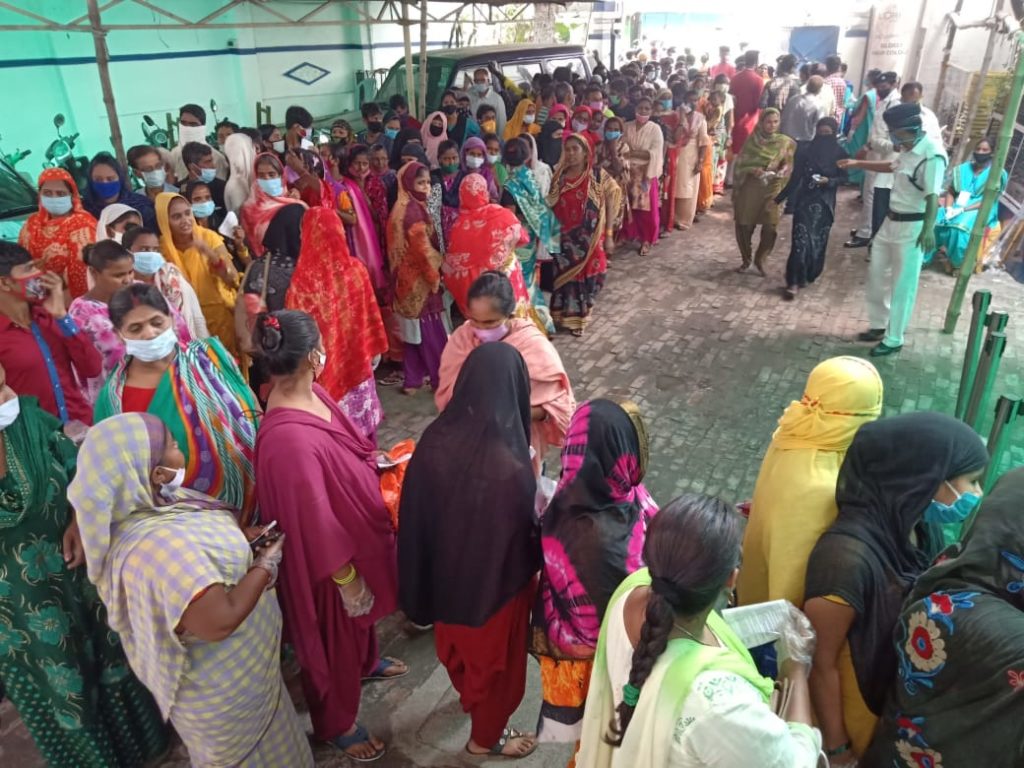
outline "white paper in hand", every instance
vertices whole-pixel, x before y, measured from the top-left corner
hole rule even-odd
[[[237,216],[234,211],[229,211],[226,215],[218,230],[221,235],[228,238],[233,238],[234,234],[234,229],[239,226],[239,221]]]

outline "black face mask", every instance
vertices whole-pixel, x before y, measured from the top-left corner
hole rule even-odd
[[[435,125],[431,125],[429,129],[430,135],[434,137],[439,137],[443,132],[443,127]]]
[[[441,106],[441,110],[444,114],[449,115],[455,114],[457,110],[457,106],[451,104],[447,105]]]
[[[992,153],[984,153],[974,152],[973,157],[975,164],[980,165],[985,165],[989,164],[992,160]]]
[[[367,124],[367,128],[369,132],[374,133],[378,133],[382,132],[383,128],[383,123],[380,121],[368,121]]]

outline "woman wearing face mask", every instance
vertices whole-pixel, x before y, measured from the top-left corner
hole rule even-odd
[[[812,768],[818,764],[822,736],[811,726],[807,673],[813,638],[800,611],[791,609],[784,646],[789,656],[782,666],[789,701],[779,716],[773,712],[770,699],[775,681],[760,675],[742,641],[717,612],[735,585],[739,569],[742,518],[722,499],[690,493],[670,502],[651,520],[642,549],[643,567],[631,574],[611,595],[599,635],[583,720],[583,730],[577,765],[599,768],[628,765],[632,768],[697,768],[707,766],[722,768]]]
[[[499,198],[496,174],[492,165],[487,162],[487,146],[481,138],[474,137],[469,139],[464,143],[461,154],[462,164],[462,169],[465,175],[474,174],[482,176],[487,184],[488,196],[491,202],[497,202]]]
[[[731,151],[732,139],[732,134],[735,118],[733,97],[729,92],[729,79],[727,75],[722,74],[715,77],[713,90],[709,99],[714,98],[716,102],[720,103],[722,110],[722,117],[717,129],[718,162],[715,169],[714,186],[714,194],[724,194],[729,166],[733,159]]]
[[[83,193],[83,208],[94,217],[98,218],[106,206],[116,203],[122,203],[140,212],[145,226],[154,226],[156,222],[154,203],[148,196],[132,191],[127,172],[109,152],[101,152],[96,155],[89,164],[87,175],[89,181],[87,189]]]
[[[480,104],[476,112],[475,116],[481,132],[483,135],[496,133],[498,129],[497,116],[495,108],[488,104]]]
[[[975,147],[972,159],[963,163],[951,172],[951,178],[944,205],[939,211],[935,226],[936,250],[925,254],[923,263],[928,264],[937,255],[944,258],[948,272],[958,272],[962,264],[972,230],[980,208],[986,184],[992,168],[992,157],[995,141],[983,137]],[[982,249],[978,256],[977,264],[981,266],[986,252],[999,237],[998,206],[994,206],[986,224]],[[1008,181],[1007,171],[1002,170],[1000,176],[1000,196]]]
[[[258,406],[231,356],[216,338],[186,344],[179,342],[168,303],[154,286],[136,283],[118,291],[110,300],[110,320],[124,341],[126,355],[109,376],[95,403],[95,422],[123,413],[146,412],[161,418],[185,453],[184,486],[215,497],[240,512],[247,521],[255,506],[252,460],[257,424]]]
[[[315,320],[303,312],[288,310],[258,317],[253,345],[268,362],[273,379],[266,415],[261,423],[256,456],[261,517],[276,522],[286,537],[280,599],[300,669],[316,740],[328,742],[354,759],[368,762],[383,755],[384,745],[356,721],[363,680],[387,680],[407,674],[408,668],[400,661],[380,657],[374,624],[396,609],[397,585],[394,530],[381,494],[374,445],[335,403],[335,397],[317,383],[331,362],[331,350],[326,351]]]
[[[443,111],[439,111],[429,114],[421,129],[421,139],[432,169],[437,169],[439,164],[438,155],[438,150],[441,144],[448,141],[448,119]]]
[[[420,130],[411,128],[401,129],[393,141],[390,159],[390,167],[397,172],[403,165],[402,159],[404,151],[407,145],[411,144],[422,145]]]
[[[819,637],[810,679],[813,702],[831,766],[853,765],[868,746],[889,687],[897,678],[897,660],[893,637],[903,599],[935,556],[954,539],[980,497],[979,479],[989,460],[982,439],[967,425],[945,414],[918,412],[886,418],[860,427],[851,444],[839,474],[836,492],[838,517],[814,547],[808,564],[804,608]]]
[[[541,259],[548,261],[561,249],[561,237],[560,226],[538,185],[533,172],[526,165],[530,152],[529,146],[524,138],[516,138],[506,143],[504,154],[505,163],[510,170],[510,175],[502,194],[502,205],[508,208],[516,215],[528,237],[528,241],[516,248],[516,253],[523,275],[533,312],[540,321],[542,330],[551,335],[556,331],[547,302],[540,286],[540,270],[538,266]]]
[[[438,169],[432,172],[433,183],[440,183],[442,196],[441,221],[442,240],[446,243],[450,242],[451,230],[459,214],[460,205],[459,196],[459,190],[461,183],[467,172],[462,170],[459,159],[460,158],[458,146],[454,140],[448,140],[438,146]]]
[[[526,165],[536,179],[537,185],[543,197],[546,197],[549,192],[552,178],[552,168],[540,158],[540,154],[538,141],[532,134],[524,133],[519,137],[529,145],[529,154],[526,163]]]
[[[303,211],[306,207],[297,194],[286,188],[283,176],[284,168],[276,156],[265,152],[257,157],[254,166],[254,180],[247,199],[241,210],[241,220],[254,257],[262,256],[267,249],[264,240],[268,230],[279,214],[283,214],[281,220],[289,219],[287,228],[291,236],[287,238],[297,244],[299,221],[293,221],[295,212],[291,207],[299,206]],[[297,258],[297,250],[293,257]]]
[[[281,613],[273,591],[284,544],[283,536],[253,551],[224,501],[179,486],[186,462],[176,438],[158,417],[134,412],[113,417],[90,430],[79,454],[77,473],[67,495],[78,515],[88,573],[107,609],[109,627],[120,634],[131,667],[154,696],[164,718],[168,718],[186,746],[192,764],[246,766],[283,765],[312,768],[314,759],[280,672]]]
[[[704,115],[697,107],[699,97],[696,91],[687,91],[684,102],[679,111],[681,117],[677,131],[678,159],[675,177],[675,185],[671,190],[674,208],[673,213],[675,229],[685,231],[693,225],[697,207],[701,175],[706,155],[710,152],[710,140]]]
[[[798,291],[815,282],[823,270],[829,236],[835,213],[837,187],[846,180],[846,172],[836,163],[849,156],[837,141],[838,124],[831,116],[818,121],[815,138],[798,146],[794,162],[794,170],[787,185],[779,195],[777,201],[789,200],[793,209],[793,230],[791,250],[787,262],[785,300],[795,300]]]
[[[485,179],[477,174],[468,174],[460,186],[460,212],[451,231],[442,267],[445,288],[452,296],[461,314],[467,317],[469,289],[480,275],[489,270],[500,271],[511,279],[516,299],[516,315],[520,317],[533,317],[531,301],[515,251],[516,246],[528,243],[528,236],[513,212],[489,201]]]
[[[350,254],[341,222],[333,211],[316,207],[303,217],[302,251],[285,298],[285,307],[307,312],[320,327],[326,361],[317,377],[317,384],[324,389],[363,433],[375,443],[376,430],[383,417],[373,374],[374,361],[388,351],[388,340],[369,276],[361,264]]]
[[[167,302],[176,318],[176,327],[183,328],[178,322],[179,316],[188,332],[179,331],[181,337],[199,340],[210,337],[196,292],[178,268],[165,260],[160,250],[159,235],[153,230],[143,227],[135,227],[126,231],[122,243],[134,256],[133,270],[134,278],[138,282],[156,286]]]
[[[403,394],[412,395],[421,389],[427,377],[436,389],[441,354],[447,340],[450,325],[441,290],[440,268],[443,261],[437,231],[426,206],[431,187],[429,169],[419,163],[410,162],[399,173],[400,186],[397,203],[391,212],[387,231],[388,255],[393,287],[393,305],[403,346],[402,359],[404,375]]]
[[[736,237],[742,261],[736,272],[746,273],[752,265],[762,277],[766,276],[765,262],[775,245],[782,206],[775,201],[786,185],[792,171],[796,142],[779,132],[780,114],[773,107],[761,111],[757,126],[744,143],[742,151],[735,161],[733,199]],[[752,251],[752,239],[759,224],[761,228],[760,240],[756,252]]]
[[[238,360],[239,350],[235,334],[234,313],[239,276],[220,235],[196,224],[190,203],[183,196],[172,193],[162,193],[157,199],[157,211],[161,234],[160,243],[161,251],[165,259],[179,268],[196,291],[211,336],[217,337],[230,353]]]
[[[94,241],[98,221],[84,210],[73,177],[63,167],[43,170],[39,177],[39,209],[27,219],[18,236],[18,243],[29,252],[34,260],[42,260],[41,267],[60,275],[64,281],[72,298],[78,297],[88,290],[86,266],[81,256],[83,247]]]
[[[198,226],[218,233],[226,215],[226,211],[216,208],[210,187],[204,182],[192,180],[182,185],[181,194],[192,206],[193,215]],[[237,271],[243,271],[251,259],[245,241],[245,233],[241,225],[233,228],[231,237],[222,236],[224,244]]]
[[[272,124],[263,124],[258,128],[262,137],[265,152],[273,152],[282,156],[286,147],[283,135],[278,127]]]
[[[537,140],[540,155],[540,159],[553,169],[559,162],[562,155],[566,126],[570,119],[570,112],[564,105],[556,104],[550,109],[547,121],[543,125]]]
[[[110,239],[121,244],[125,230],[131,227],[142,226],[141,214],[129,206],[117,203],[106,207],[101,214],[97,222],[95,237],[95,243],[106,239]]]
[[[511,118],[507,121],[503,136],[505,142],[524,133],[528,133],[532,135],[540,134],[541,126],[537,121],[537,105],[532,99],[522,99],[518,104]]]
[[[563,133],[563,140],[571,135],[579,135],[587,141],[594,147],[601,141],[600,136],[596,133],[590,130],[590,126],[593,114],[590,108],[584,105],[581,105],[574,108],[571,118],[570,124]]]
[[[1005,474],[985,498],[962,545],[919,577],[902,609],[894,637],[901,673],[890,688],[886,709],[864,761],[865,766],[899,765],[988,766],[992,768],[1013,768],[1020,763],[1021,726],[1024,721],[1024,699],[1021,695],[1023,656],[1019,640],[1024,629],[1024,593],[1021,589],[1021,575],[1024,570],[1024,537],[1019,515],[1024,501],[1024,471],[1019,468]]]
[[[642,482],[648,467],[649,445],[646,424],[637,406],[631,402],[617,403],[601,399],[584,402],[573,412],[562,453],[562,472],[555,492],[541,519],[541,539],[544,561],[532,623],[531,650],[540,663],[543,701],[538,732],[541,741],[573,742],[578,740],[599,631],[611,594],[627,575],[644,565],[641,556],[647,529],[658,508]]]
[[[639,241],[640,245],[639,254],[644,257],[649,254],[660,233],[660,199],[659,182],[664,166],[664,137],[659,125],[651,121],[653,102],[645,96],[636,103],[636,118],[625,125],[625,140],[630,149],[630,184],[627,191],[630,201],[631,218],[624,224],[622,231],[625,239]]]
[[[628,189],[630,180],[630,149],[624,138],[624,124],[621,118],[614,117],[606,119],[604,137],[595,150],[595,165],[606,172],[619,186],[623,190]],[[631,216],[628,195],[622,194],[617,212],[611,224],[614,233],[613,237],[617,236],[621,229],[625,220]]]
[[[459,92],[449,90],[442,95],[441,110],[446,116],[448,120],[448,136],[460,146],[468,138],[481,135],[480,127],[468,109],[460,108],[458,104]]]
[[[158,758],[168,747],[167,731],[153,699],[132,673],[117,635],[108,629],[106,612],[81,566],[84,561],[81,537],[66,490],[75,472],[77,450],[54,417],[42,410],[34,397],[18,397],[6,383],[5,371],[0,367],[0,539],[0,573],[4,573],[4,589],[0,591],[0,625],[4,629],[0,672],[10,698],[47,764],[105,768],[112,765],[138,768]]]
[[[85,381],[81,389],[88,402],[94,404],[99,391],[111,372],[124,356],[124,343],[110,321],[108,304],[114,292],[134,282],[133,255],[127,248],[112,240],[104,240],[86,247],[83,256],[90,271],[92,287],[87,293],[73,300],[67,311],[82,331],[88,335],[103,358],[103,367],[101,375]],[[187,326],[177,313],[175,317],[177,333],[185,343],[191,340]]]
[[[606,172],[594,166],[590,143],[578,136],[571,136],[566,140],[563,158],[556,169],[548,202],[561,226],[560,252],[554,258],[555,274],[551,305],[552,316],[556,325],[578,337],[583,335],[595,300],[604,284],[607,265],[607,255],[614,247],[612,223],[618,210],[621,190]]]
[[[508,176],[508,170],[502,162],[502,153],[503,145],[497,134],[486,134],[483,138],[485,145],[486,161],[486,165],[490,167],[494,173],[497,192],[500,198],[500,196]]]

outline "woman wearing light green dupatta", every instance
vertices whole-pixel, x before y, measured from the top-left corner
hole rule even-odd
[[[812,727],[806,666],[788,661],[782,665],[791,689],[786,721],[774,714],[768,704],[774,681],[759,674],[746,648],[713,608],[736,584],[743,526],[736,512],[722,500],[700,495],[685,495],[672,502],[652,520],[642,554],[648,566],[628,576],[612,597],[602,625],[586,704],[581,745],[575,764],[583,768],[750,768],[813,768],[818,762],[821,738]]]

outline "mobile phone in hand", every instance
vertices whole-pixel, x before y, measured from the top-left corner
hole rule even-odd
[[[281,535],[280,531],[274,530],[277,525],[277,521],[272,521],[258,536],[249,542],[251,548],[255,551],[264,547],[277,540]]]

